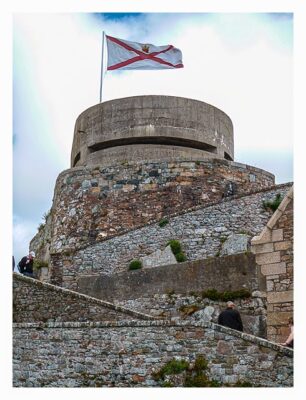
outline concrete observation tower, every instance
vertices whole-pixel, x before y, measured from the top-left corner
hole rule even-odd
[[[233,126],[229,117],[223,112],[215,107],[200,101],[190,99],[167,96],[138,96],[109,101],[94,106],[84,111],[78,118],[76,122],[71,157],[71,167],[79,166],[112,165],[127,161],[141,161],[198,160],[216,158],[220,159],[233,160],[234,154]]]
[[[158,223],[161,219],[188,212],[196,207],[205,207],[234,195],[240,195],[272,186],[274,182],[274,176],[268,172],[234,161],[234,149],[233,126],[231,120],[224,112],[213,106],[200,101],[180,97],[151,95],[124,98],[108,101],[94,106],[84,111],[76,120],[71,156],[71,167],[60,174],[57,179],[51,211],[45,226],[33,239],[30,246],[43,259],[51,265],[50,280],[56,284],[76,288],[78,273],[102,273],[111,274],[117,272],[116,266],[102,266],[103,257],[99,258],[100,244],[147,225]],[[128,251],[124,256],[133,258]]]

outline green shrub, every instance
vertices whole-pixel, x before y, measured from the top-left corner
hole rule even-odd
[[[39,232],[45,228],[45,223],[41,223],[37,226],[39,227],[37,228]]]
[[[161,386],[164,387],[174,387],[174,384],[168,381],[164,381]]]
[[[159,227],[163,227],[169,223],[169,220],[165,218],[161,219],[159,223]]]
[[[184,385],[184,387],[219,387],[221,386],[219,382],[215,380],[210,380],[207,376],[206,374],[200,373],[202,374],[191,375],[193,374],[188,375],[185,380]]]
[[[182,252],[181,245],[179,241],[177,240],[170,240],[167,244],[167,246],[170,245],[172,251],[174,255],[175,255]]]
[[[248,381],[237,381],[239,382],[235,382],[237,383],[232,386],[236,387],[251,387],[255,386],[250,382]]]
[[[272,211],[276,211],[276,210],[279,206],[282,200],[281,194],[278,193],[275,197],[274,200],[270,201],[263,201],[262,205],[265,210],[271,209]]]
[[[220,293],[215,289],[209,289],[207,290],[202,292],[201,294],[202,298],[207,298],[211,300],[220,300]]]
[[[45,222],[46,222],[51,213],[51,209],[49,210],[43,214],[43,217],[42,217]]]
[[[189,368],[189,363],[185,360],[179,360],[173,359],[165,364],[159,371],[152,374],[153,378],[156,380],[163,380],[167,374],[168,375],[178,374],[184,371]]]
[[[142,262],[139,260],[132,260],[129,265],[129,270],[134,270],[141,269],[142,267]]]
[[[195,363],[193,369],[194,371],[199,372],[206,370],[208,367],[208,363],[206,359],[202,356],[198,356],[195,361]]]
[[[187,261],[187,257],[186,256],[183,252],[178,252],[180,253],[175,254],[175,259],[176,257],[177,262],[183,262]]]
[[[159,381],[161,387],[174,387],[176,383],[172,382],[170,377],[167,381],[164,380],[166,376],[179,374],[184,372],[184,377],[183,386],[186,387],[254,387],[255,385],[248,381],[239,381],[234,384],[229,384],[227,383],[223,384],[217,380],[211,379],[205,374],[208,368],[208,363],[204,356],[199,355],[196,359],[192,367],[187,360],[178,360],[174,359],[165,364],[159,371],[152,374],[153,380]]]
[[[178,262],[182,262],[187,261],[187,258],[185,254],[182,250],[182,248],[180,242],[177,240],[170,240],[167,244],[167,246],[170,245],[173,254],[174,254],[177,261]]]

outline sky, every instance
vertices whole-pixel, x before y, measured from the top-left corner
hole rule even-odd
[[[184,68],[177,70],[147,71],[115,71],[103,73],[103,101],[129,96],[151,94],[180,96],[204,101],[221,109],[231,118],[234,126],[235,160],[264,169],[275,174],[277,184],[292,181],[293,123],[293,56],[293,13],[64,13],[15,13],[13,20],[13,225],[14,253],[16,260],[27,254],[29,243],[43,219],[43,215],[51,208],[55,181],[60,172],[70,167],[70,156],[75,120],[82,111],[99,102],[102,36],[103,29],[109,35],[128,40],[159,45],[173,44],[182,51]],[[104,51],[104,65],[108,54]]]

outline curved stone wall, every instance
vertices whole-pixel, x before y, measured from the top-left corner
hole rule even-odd
[[[192,211],[187,212],[171,217],[167,225],[160,227],[158,223],[131,230],[119,236],[115,234],[113,238],[106,240],[94,241],[80,249],[72,245],[69,250],[69,238],[58,238],[58,251],[51,255],[51,281],[57,284],[77,291],[77,280],[80,275],[105,274],[110,275],[125,271],[127,271],[129,263],[134,259],[140,259],[158,250],[163,250],[170,239],[176,239],[180,241],[188,261],[203,259],[220,255],[223,242],[233,234],[243,234],[250,238],[259,233],[263,228],[269,219],[271,214],[263,209],[263,201],[273,200],[279,192],[282,196],[289,190],[290,185],[281,185],[269,190],[222,202]]]
[[[83,112],[76,120],[71,157],[71,166],[113,165],[124,161],[135,160],[201,160],[213,157],[224,159],[233,160],[234,156],[233,126],[231,120],[225,113],[213,106],[200,101],[172,96],[151,96],[137,96],[108,101],[91,107]]]
[[[68,248],[78,248],[137,227],[198,205],[204,205],[221,199],[232,194],[241,194],[271,186],[274,182],[274,176],[262,170],[228,161],[215,159],[199,162],[130,163],[113,167],[73,168],[60,174],[57,180],[52,208],[51,237],[51,252],[60,252]]]

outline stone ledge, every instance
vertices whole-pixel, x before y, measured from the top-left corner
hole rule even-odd
[[[291,187],[289,191],[284,198],[278,208],[280,211],[284,212],[286,209],[288,205],[293,199],[293,187]]]
[[[13,278],[44,289],[45,290],[50,290],[55,292],[62,293],[69,295],[77,299],[84,300],[90,304],[94,304],[120,312],[143,319],[150,320],[156,320],[156,317],[146,314],[131,310],[121,306],[117,306],[112,303],[102,300],[80,293],[44,282],[28,277],[22,275],[14,272],[13,274]]]
[[[273,264],[281,262],[280,253],[280,251],[273,251],[275,252],[266,253],[256,254],[256,263],[259,265]]]
[[[254,249],[257,245],[269,243],[271,240],[272,235],[270,229],[266,227],[264,227],[264,228],[260,234],[261,235],[255,236],[251,239],[252,250],[254,253]]]
[[[293,357],[293,350],[261,338],[225,327],[211,322],[198,322],[182,321],[176,318],[169,320],[157,320],[147,321],[131,320],[91,322],[49,322],[45,323],[41,322],[37,323],[13,323],[13,329],[56,329],[73,328],[77,329],[84,328],[110,328],[133,327],[197,327],[209,329],[239,338],[246,341],[256,344],[263,347],[269,348],[287,356]]]
[[[276,176],[270,172],[263,169],[246,164],[235,161],[225,160],[227,159],[220,158],[214,157],[216,158],[204,159],[199,161],[204,164],[210,163],[218,163],[233,166],[234,168],[238,168],[247,169],[252,172],[256,172],[263,173],[266,175],[274,178]],[[142,161],[128,161],[125,166],[138,166],[144,164],[157,164],[166,162],[170,164],[183,163],[195,163],[196,160],[190,159],[183,160],[179,158],[169,161],[162,160]],[[62,171],[58,176],[57,180],[73,171],[74,172],[81,171],[79,172],[85,171],[89,171],[99,169],[99,164],[91,166],[80,166],[72,167]],[[118,167],[118,162],[113,164],[102,167],[105,168],[113,168]],[[287,185],[288,183],[278,185],[277,186],[283,185]]]

